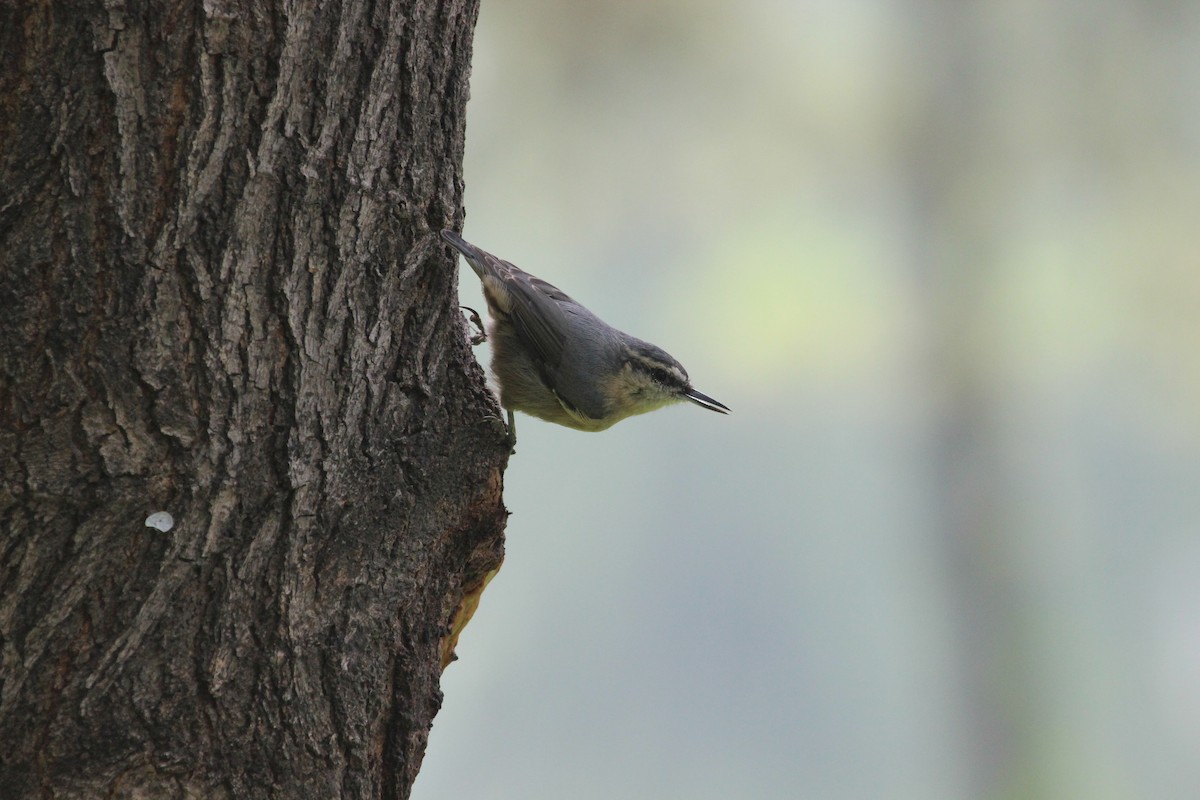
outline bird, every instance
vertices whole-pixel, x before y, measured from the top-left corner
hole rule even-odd
[[[446,229],[440,235],[462,255],[480,279],[490,318],[486,336],[492,346],[492,371],[498,385],[501,405],[507,410],[510,443],[515,445],[514,410],[579,431],[604,431],[623,419],[684,401],[726,415],[731,409],[694,388],[684,367],[663,349],[612,327],[560,289],[471,244],[454,231]]]

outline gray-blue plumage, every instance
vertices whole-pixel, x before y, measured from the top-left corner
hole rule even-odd
[[[611,327],[560,289],[471,244],[452,231],[442,231],[443,238],[461,252],[482,283],[491,318],[488,334],[493,348],[492,369],[500,389],[501,403],[509,410],[519,410],[546,420],[582,430],[596,431],[606,429],[619,420],[686,399],[724,414],[729,409],[692,388],[683,366],[662,349]]]

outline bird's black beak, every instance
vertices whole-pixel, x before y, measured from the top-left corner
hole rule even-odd
[[[704,408],[724,414],[730,413],[730,409],[721,403],[690,387],[682,392],[683,397]]]

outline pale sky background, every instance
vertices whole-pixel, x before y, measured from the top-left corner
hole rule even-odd
[[[726,418],[693,406],[669,408],[591,435],[518,416],[520,443],[506,474],[507,560],[461,639],[413,797],[542,800],[769,799],[1194,800],[1200,793],[1200,5],[1193,2],[894,2],[793,0],[612,2],[485,1],[477,29],[465,162],[467,239],[560,286],[614,325],[666,348],[687,367],[697,387],[734,409]],[[483,308],[477,281],[463,268],[462,303]]]

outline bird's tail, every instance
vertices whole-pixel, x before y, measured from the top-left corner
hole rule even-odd
[[[442,238],[460,252],[476,274],[482,279],[485,275],[496,271],[488,264],[489,260],[496,261],[495,257],[468,242],[452,230],[444,229],[441,233]]]

